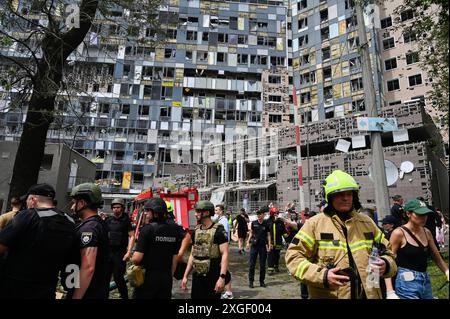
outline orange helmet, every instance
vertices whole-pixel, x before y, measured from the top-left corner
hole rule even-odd
[[[271,216],[275,216],[273,215],[278,214],[279,210],[279,209],[275,207],[271,207],[269,211],[269,215]]]

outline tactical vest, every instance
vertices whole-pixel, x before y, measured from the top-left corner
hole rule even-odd
[[[195,275],[205,275],[209,272],[211,259],[218,258],[220,255],[219,245],[214,244],[214,237],[216,232],[219,225],[218,223],[214,223],[212,227],[206,230],[201,229],[201,225],[197,225],[195,231],[195,240],[194,244],[192,248],[193,262],[193,267]]]
[[[178,224],[166,222],[154,222],[146,226],[152,228],[151,236],[145,238],[147,242],[146,249],[144,252],[144,258],[142,266],[144,266],[147,271],[170,272],[172,266],[173,252],[182,238],[179,237],[178,228]]]
[[[56,283],[58,272],[66,261],[69,252],[75,237],[75,227],[73,219],[66,214],[59,211],[56,209],[50,208],[46,210],[34,209],[34,214],[38,215],[38,227],[31,230],[35,233],[33,242],[27,244],[20,249],[12,249],[9,253],[7,262],[8,270],[4,270],[8,273],[8,277],[36,283]]]
[[[109,217],[106,221],[108,228],[109,245],[115,247],[119,247],[126,248],[128,244],[128,230],[127,225],[128,227],[129,220],[125,213],[121,213],[123,214],[118,218],[113,216]]]

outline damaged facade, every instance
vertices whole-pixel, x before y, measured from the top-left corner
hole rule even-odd
[[[169,0],[158,11],[161,33],[145,25],[133,26],[127,25],[127,13],[119,8],[114,9],[110,18],[97,20],[83,42],[69,58],[64,88],[56,104],[57,116],[48,133],[48,141],[64,141],[96,164],[96,180],[101,186],[107,200],[119,195],[130,198],[148,187],[200,187],[203,194],[212,193],[211,184],[226,186],[228,182],[242,189],[231,194],[228,190],[229,202],[291,202],[292,190],[280,185],[294,185],[296,177],[284,155],[291,153],[294,117],[293,98],[297,99],[303,124],[302,134],[310,143],[302,145],[302,154],[315,159],[315,165],[334,165],[328,156],[335,153],[333,140],[352,137],[356,116],[365,116],[364,94],[352,0],[306,1],[268,0],[215,1]],[[399,114],[388,113],[407,108],[405,98],[393,106],[390,99],[398,100],[389,89],[390,71],[383,68],[390,51],[383,46],[384,19],[392,12],[374,4],[369,12],[367,29],[378,105],[386,115],[398,117],[400,126],[408,117],[413,118],[416,111],[408,109]],[[26,106],[21,109],[9,107],[20,98],[18,93],[4,92],[0,86],[3,94],[0,99],[0,140],[19,141]],[[2,54],[27,59],[24,48],[16,44],[0,47]],[[345,155],[338,155],[337,165],[344,165],[348,156],[363,156],[365,150],[355,150]],[[6,60],[0,60],[0,71],[5,75],[11,66]],[[317,203],[317,189],[312,183],[310,192]],[[32,15],[33,19],[45,23],[45,15]],[[206,147],[211,144],[221,148],[220,154]],[[28,32],[17,32],[17,38],[27,38]],[[420,95],[412,95],[407,100],[421,100]],[[32,2],[20,1],[19,6],[26,7]],[[400,95],[408,88],[401,86],[396,94]],[[160,42],[157,47],[148,44],[155,39]],[[260,145],[255,141],[265,141],[254,150],[252,144]],[[410,143],[423,143],[424,138]],[[315,177],[318,171],[312,166]],[[304,171],[308,172],[305,161]]]
[[[298,181],[294,127],[281,128],[276,134],[252,140],[242,140],[232,144],[212,145],[207,148],[206,156],[208,160],[207,173],[220,167],[226,167],[232,163],[227,163],[227,158],[240,158],[237,162],[240,167],[240,171],[249,172],[255,167],[259,169],[256,174],[238,174],[239,179],[217,173],[216,178],[207,178],[207,187],[201,190],[203,198],[210,198],[213,193],[223,192],[227,199],[236,199],[227,201],[228,206],[237,209],[246,205],[251,210],[272,203],[283,208],[289,203],[297,201],[298,195]],[[305,195],[305,206],[314,211],[319,202],[323,200],[322,189],[322,182],[334,169],[341,169],[354,176],[361,187],[360,200],[365,207],[371,208],[375,207],[375,196],[374,185],[369,176],[371,161],[370,138],[368,133],[357,129],[356,116],[308,124],[301,127],[301,142],[303,169],[303,180]],[[385,160],[390,161],[396,168],[396,175],[391,177],[394,182],[388,188],[390,197],[400,193],[406,200],[422,196],[445,211],[448,209],[448,198],[441,195],[448,190],[448,177],[445,165],[433,153],[429,145],[428,140],[437,128],[426,121],[427,117],[420,101],[394,107],[390,106],[383,108],[381,116],[397,118],[399,129],[406,130],[409,137],[408,141],[394,142],[392,132],[383,133],[382,138]],[[363,135],[364,146],[353,147],[347,152],[336,151],[336,145],[339,139],[350,141]],[[414,166],[413,171],[401,174],[401,164],[406,161],[411,162]],[[271,186],[276,189],[276,193],[270,191]],[[248,203],[244,203],[244,198],[248,198]]]

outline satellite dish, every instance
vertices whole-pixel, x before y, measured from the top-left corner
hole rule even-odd
[[[414,164],[412,162],[408,161],[403,161],[405,162],[402,162],[400,166],[400,170],[405,171],[403,172],[408,173],[412,172],[414,168]]]
[[[396,183],[399,177],[399,174],[398,169],[394,163],[388,160],[384,160],[387,183],[387,186],[391,186]],[[374,183],[374,180],[372,176],[373,174],[372,170],[373,172],[372,163],[369,167],[369,177]]]
[[[405,161],[401,163],[400,168],[400,179],[404,179],[403,178],[404,173],[408,173],[412,172],[414,168],[414,164],[412,162],[408,161]]]

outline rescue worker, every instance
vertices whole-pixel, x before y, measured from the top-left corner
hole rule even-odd
[[[113,216],[107,217],[105,220],[109,230],[108,234],[110,250],[109,268],[110,272],[108,278],[111,278],[111,272],[122,299],[128,299],[128,289],[124,277],[126,269],[126,262],[130,259],[135,242],[135,237],[133,227],[130,219],[126,213],[124,212],[125,206],[123,199],[116,198],[112,201],[111,208],[113,212]]]
[[[140,232],[135,251],[132,257],[132,262],[137,265],[142,265],[145,269],[145,277],[143,285],[136,288],[135,293],[136,299],[171,299],[172,293],[172,277],[176,267],[179,248],[183,237],[180,236],[179,227],[173,223],[168,222],[168,215],[166,203],[160,198],[151,198],[145,203],[144,208],[145,212],[150,216],[150,223],[145,225]]]
[[[67,254],[73,242],[75,234],[75,223],[70,217],[53,206],[53,200],[55,196],[55,189],[49,184],[36,184],[29,189],[26,200],[28,209],[19,211],[9,224],[0,232],[0,256],[6,252],[8,253],[0,275],[0,299],[6,298],[17,299],[55,299],[55,295],[59,272],[62,270],[68,257]]]
[[[249,232],[249,238],[247,242],[247,247],[249,247],[251,242],[250,254],[249,259],[249,287],[254,288],[253,281],[254,283],[254,276],[255,272],[256,260],[259,254],[260,264],[260,270],[259,277],[260,287],[266,287],[265,280],[265,272],[267,255],[267,251],[271,251],[272,247],[270,234],[267,222],[264,219],[264,214],[269,211],[268,207],[263,207],[257,211],[257,220],[253,221],[251,224]]]
[[[324,195],[327,205],[323,214],[318,214],[308,220],[295,237],[289,247],[286,254],[286,264],[291,274],[307,285],[310,298],[368,299],[378,299],[382,297],[381,290],[374,285],[368,280],[374,277],[370,270],[384,277],[392,277],[396,271],[396,266],[390,244],[384,237],[383,233],[370,218],[358,212],[361,207],[359,200],[359,186],[353,177],[340,170],[335,170],[326,179],[324,183]],[[380,258],[368,270],[369,256],[375,246],[378,250]]]
[[[109,263],[109,250],[108,227],[105,222],[98,214],[98,209],[103,206],[102,194],[99,186],[93,183],[83,183],[74,187],[71,192],[72,203],[71,210],[80,217],[81,222],[76,228],[76,236],[73,251],[73,263],[79,266],[79,286],[74,288],[70,288],[67,297],[69,299],[108,299],[109,295],[109,284],[110,280]]]
[[[225,230],[221,224],[212,222],[211,218],[214,214],[215,209],[214,204],[208,201],[200,201],[195,204],[195,217],[199,223],[196,227],[192,237],[192,241],[193,245],[184,276],[182,281],[181,288],[187,290],[188,275],[193,269],[191,299],[220,299],[223,290],[226,284],[228,264],[229,247],[228,240]]]
[[[184,229],[181,225],[177,224],[175,220],[174,211],[173,207],[170,201],[165,201],[167,209],[168,215],[168,223],[175,224],[179,232],[179,237],[182,238],[181,244],[177,256],[177,264],[174,276],[175,279],[180,280],[183,278],[184,273],[186,269],[187,263],[183,260],[184,254],[190,244],[191,239],[191,235],[189,234],[188,229]]]
[[[174,208],[173,207],[172,203],[168,200],[166,201],[165,201],[167,209],[168,216],[168,220],[171,220],[175,222]]]
[[[287,234],[285,225],[282,219],[278,218],[279,210],[275,207],[271,207],[269,211],[268,227],[270,232],[272,247],[268,254],[268,266],[267,270],[269,275],[275,272],[279,272],[279,266],[280,252],[283,247],[283,236]]]

